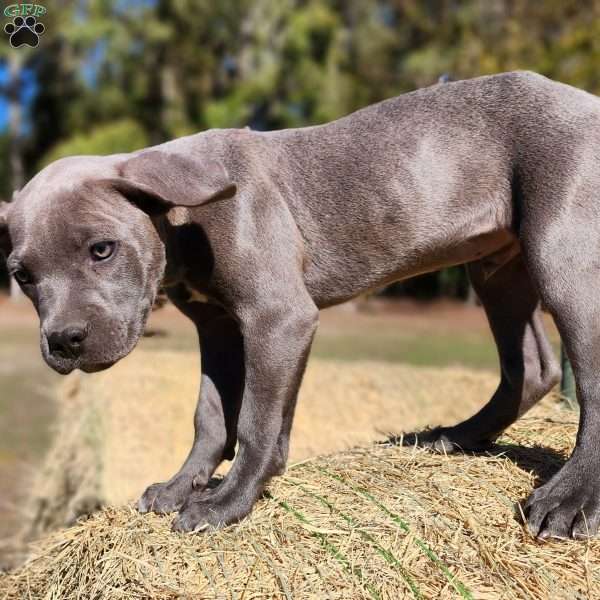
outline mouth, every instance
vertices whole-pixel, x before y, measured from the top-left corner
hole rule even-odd
[[[79,359],[57,358],[51,356],[45,358],[46,363],[55,371],[62,375],[67,375],[78,369],[88,374],[100,372],[113,366],[118,360],[114,360],[94,363],[86,363]]]
[[[78,367],[80,370],[88,374],[101,372],[108,369],[114,365],[118,361],[113,361],[99,363],[82,364]]]
[[[58,373],[62,375],[67,375],[69,374],[79,367],[78,361],[66,359],[57,359],[50,357],[44,357],[46,362],[48,366]]]

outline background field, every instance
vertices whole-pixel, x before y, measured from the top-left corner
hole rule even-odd
[[[497,369],[495,347],[481,308],[453,302],[417,303],[409,301],[385,301],[374,299],[358,308],[354,305],[324,311],[310,360],[338,360],[349,364],[367,361],[383,365],[458,366],[485,371],[495,376]],[[26,486],[32,471],[45,455],[54,429],[56,387],[64,380],[43,363],[38,347],[37,316],[28,304],[14,305],[5,300],[0,303],[0,388],[4,392],[0,398],[0,480],[9,484],[3,486],[0,498],[0,537],[9,537],[18,526],[15,509],[30,492]],[[182,354],[187,364],[193,365],[194,372],[189,374],[189,397],[182,399],[191,412],[195,403],[197,368],[197,344],[194,329],[171,305],[153,315],[149,328],[155,335],[142,340],[139,347],[142,351],[164,351]],[[449,416],[456,418],[455,407],[450,405],[447,397],[440,395],[436,414],[439,422]],[[373,415],[374,408],[367,403],[366,407],[352,406],[348,409],[359,416],[361,410]],[[149,394],[157,394],[152,404],[160,412],[161,392],[149,390]],[[408,408],[400,405],[397,410],[403,415]],[[484,402],[487,394],[482,392],[480,402]],[[555,343],[557,336],[549,323]]]

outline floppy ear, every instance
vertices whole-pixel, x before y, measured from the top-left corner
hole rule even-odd
[[[8,230],[8,216],[10,205],[8,202],[0,202],[0,251],[5,257],[9,255],[12,250],[12,247]]]
[[[181,155],[156,151],[147,151],[129,159],[120,166],[119,177],[108,180],[108,184],[121,193],[145,212],[152,216],[165,214],[174,207],[197,207],[217,200],[234,197],[237,187],[231,180],[223,164],[219,161],[204,159],[191,159]]]

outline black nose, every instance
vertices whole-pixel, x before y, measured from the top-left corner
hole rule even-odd
[[[58,332],[52,332],[48,337],[48,344],[50,353],[55,356],[62,358],[76,359],[83,353],[83,343],[87,335],[87,330],[85,326],[78,325],[72,326]]]

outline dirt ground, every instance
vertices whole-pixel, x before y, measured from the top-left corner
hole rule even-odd
[[[347,305],[322,311],[319,331],[313,347],[312,357],[349,361],[373,361],[385,363],[441,367],[456,366],[494,371],[497,363],[495,350],[483,311],[478,307],[450,302],[421,303],[372,299],[367,303]],[[37,466],[47,450],[53,431],[55,389],[61,378],[44,364],[39,351],[37,317],[27,300],[15,306],[6,299],[0,299],[0,475],[0,539],[7,537],[15,530],[14,509],[28,493],[25,483],[31,470]],[[196,335],[192,326],[173,306],[168,306],[152,315],[149,329],[154,335],[141,341],[140,347],[148,350],[197,351]],[[552,327],[555,343],[558,338]]]

